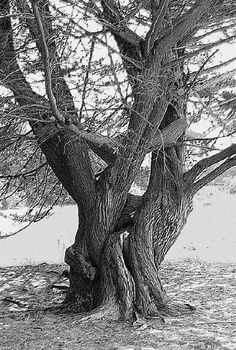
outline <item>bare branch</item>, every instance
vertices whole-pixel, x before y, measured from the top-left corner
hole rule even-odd
[[[227,66],[228,65],[234,62],[235,60],[236,62],[236,57],[234,57],[230,59],[219,64],[212,66],[211,67],[202,69],[200,73],[199,70],[194,72],[192,72],[190,76],[196,76],[194,75],[198,74],[198,76],[202,74],[208,74],[214,71]]]
[[[102,0],[101,2],[103,9],[103,18],[100,18],[100,21],[106,25],[110,30],[112,33],[120,37],[124,41],[134,46],[139,47],[139,46],[141,39],[137,34],[127,27],[126,23],[124,19],[121,15],[119,10],[113,0]]]
[[[130,13],[126,15],[124,19],[126,23],[137,14],[139,10],[145,7],[150,1],[151,0],[142,0],[137,4],[136,8],[133,9]]]
[[[196,84],[195,90],[196,92],[200,91],[209,87],[215,86],[215,87],[223,81],[229,80],[227,81],[233,80],[235,79],[236,67],[235,69],[228,71],[225,72],[221,74],[219,74],[203,82],[198,82],[200,83]]]
[[[187,126],[185,119],[178,119],[172,123],[162,130],[158,130],[153,138],[151,145],[146,151],[146,154],[154,150],[157,150],[161,148],[167,148],[175,145],[178,139],[183,133]],[[115,138],[106,143],[98,142],[94,141],[94,139],[89,140],[89,139],[86,140],[89,146],[95,154],[96,154],[108,164],[114,163],[117,157],[118,153],[118,146],[122,146]],[[124,136],[119,139],[125,138]]]
[[[6,175],[2,175],[1,174],[0,179],[13,179],[21,177],[25,177],[35,175],[37,172],[38,171],[42,168],[47,165],[47,162],[43,162],[45,163],[40,164],[38,167],[25,172],[19,173],[12,175],[10,174]]]
[[[114,78],[116,84],[117,90],[120,96],[121,100],[124,105],[126,105],[125,99],[122,93],[120,83],[118,78],[117,75],[114,62],[111,52],[111,51],[108,47],[108,55],[110,60],[110,64]],[[106,38],[106,43],[107,41],[107,36]]]
[[[160,31],[162,28],[162,21],[167,9],[168,1],[166,0],[162,0],[158,1],[154,0],[152,2],[154,3],[152,7],[153,8],[152,12],[153,14],[152,23],[150,29],[147,34],[145,40],[145,53],[148,54],[152,49],[156,40],[157,40],[157,36]]]
[[[82,100],[79,114],[79,118],[80,122],[82,118],[82,114],[85,103],[86,91],[89,78],[89,73],[90,73],[92,57],[94,52],[94,48],[95,42],[93,38],[91,44],[91,45],[89,58],[87,66],[86,71],[84,82],[82,94]]]
[[[83,138],[86,141],[95,146],[101,147],[105,147],[111,151],[109,152],[115,153],[119,146],[119,143],[114,139],[92,132],[88,132],[84,130],[80,129],[73,125],[68,125],[68,126],[64,124],[65,125],[59,125],[58,127],[62,129],[66,130],[70,132],[76,136]]]
[[[201,35],[195,36],[192,40],[192,42],[198,42],[203,39],[204,39],[208,36],[210,36],[215,33],[219,32],[223,32],[228,29],[235,28],[235,23],[230,23],[229,25],[221,26],[217,26],[217,28],[211,30]]]
[[[72,94],[64,78],[64,73],[61,67],[60,63],[60,59],[58,55],[57,44],[56,45],[55,33],[52,21],[53,21],[49,8],[49,2],[46,0],[39,0],[38,3],[38,9],[41,16],[41,20],[46,38],[47,46],[51,60],[51,79],[52,89],[57,105],[61,110],[65,111],[70,110],[69,118],[67,113],[66,118],[71,119],[75,124],[78,123],[78,118],[75,107]],[[23,21],[26,25],[30,32],[31,36],[35,42],[36,46],[43,57],[44,51],[44,45],[42,41],[43,40],[39,40],[40,34],[34,15],[31,10],[27,2],[28,1],[17,1],[16,5],[19,11]],[[55,11],[55,6],[50,4],[53,8]]]
[[[186,119],[182,118],[175,121],[174,121],[162,130],[158,130],[155,136],[151,146],[151,151],[156,150],[162,148],[166,148],[175,145],[178,139],[183,133],[186,129],[187,125]]]
[[[236,144],[232,144],[232,145],[218,153],[206,158],[201,160],[196,164],[187,172],[184,174],[184,178],[186,183],[186,186],[191,186],[196,178],[200,176],[206,169],[215,164],[222,161],[227,157],[229,162],[231,158],[231,157],[235,155],[236,151]]]
[[[193,184],[190,188],[191,194],[193,195],[197,192],[203,187],[216,178],[232,167],[235,166],[236,166],[236,156],[230,158],[223,162],[223,163],[213,170],[199,180],[193,183]]]
[[[188,88],[189,91],[193,86],[194,87],[198,77],[204,69],[205,65],[210,61],[210,59],[219,51],[217,50],[213,52],[203,63],[199,68],[199,69],[195,74]]]
[[[200,2],[195,6],[194,6],[189,10],[187,14],[183,15],[183,18],[172,28],[162,38],[157,44],[157,52],[161,53],[162,58],[166,52],[180,41],[190,32],[193,32],[196,27],[205,17],[216,1],[217,0],[211,0],[209,1]]]
[[[236,39],[236,35],[234,35],[225,39],[221,39],[214,42],[208,44],[202,45],[200,49],[193,51],[190,52],[181,57],[182,58],[175,59],[167,63],[165,66],[174,65],[189,59],[198,55],[203,52],[205,52],[223,44],[224,44]]]
[[[38,7],[35,1],[33,1],[35,0],[31,1],[33,11],[42,42],[42,56],[44,65],[45,79],[45,86],[50,105],[53,114],[56,119],[60,122],[64,122],[64,118],[62,114],[58,109],[55,97],[52,90],[51,71],[51,67],[49,51],[47,45],[45,34]]]

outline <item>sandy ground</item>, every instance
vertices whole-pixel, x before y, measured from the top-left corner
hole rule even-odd
[[[183,258],[191,258],[198,259],[209,262],[236,262],[236,194],[230,194],[225,191],[213,186],[209,186],[202,190],[196,197],[194,201],[194,210],[190,215],[186,225],[178,239],[172,247],[166,257],[166,259],[170,259],[177,260]]]
[[[194,208],[182,233],[167,255],[165,260],[177,260],[185,258],[199,259],[208,262],[236,262],[236,217],[235,213],[236,203],[236,194],[231,194],[214,186],[208,186],[197,195],[194,202]],[[77,210],[75,206],[69,206],[67,207],[56,207],[53,214],[50,217],[32,225],[16,235],[5,239],[0,239],[0,266],[8,266],[26,264],[36,264],[45,262],[52,263],[62,263],[64,258],[64,252],[67,246],[73,243],[74,236],[77,228]],[[6,217],[13,211],[2,211],[0,214],[0,231],[4,233],[10,232],[16,229],[12,220]]]
[[[28,266],[0,268],[0,350],[128,350],[236,350],[236,337],[235,326],[236,318],[235,289],[236,273],[235,264],[225,263],[207,263],[188,259],[175,262],[164,262],[161,271],[161,277],[168,294],[173,301],[178,301],[193,304],[197,310],[189,315],[172,317],[166,317],[161,321],[157,319],[140,319],[132,323],[117,322],[105,319],[88,319],[85,315],[52,311],[42,311],[43,307],[63,300],[64,293],[51,285],[68,283],[61,275],[63,265],[55,265],[43,264],[36,266]],[[18,305],[12,301],[18,302]]]

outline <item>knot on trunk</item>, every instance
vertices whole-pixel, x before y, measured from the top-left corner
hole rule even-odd
[[[65,261],[77,274],[82,275],[92,281],[94,280],[97,275],[97,270],[91,263],[87,257],[86,257],[81,253],[76,250],[72,245],[71,247],[67,248],[65,254]]]

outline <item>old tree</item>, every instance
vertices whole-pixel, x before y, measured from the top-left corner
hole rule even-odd
[[[51,197],[58,188],[55,179],[59,181],[78,206],[79,225],[74,244],[66,250],[65,260],[70,266],[70,288],[64,303],[77,305],[79,310],[93,310],[104,316],[128,320],[139,314],[145,317],[170,314],[192,308],[186,304],[182,306],[169,299],[162,286],[158,273],[160,264],[180,233],[192,208],[192,198],[199,189],[236,164],[236,145],[219,150],[190,165],[186,155],[196,143],[187,137],[186,130],[194,118],[214,120],[224,135],[232,133],[234,128],[235,94],[226,89],[226,84],[234,86],[233,71],[225,70],[235,59],[224,62],[215,59],[216,48],[235,39],[235,26],[236,6],[234,1],[202,0],[198,1],[148,0],[117,1],[113,0],[57,1],[37,0],[2,0],[0,4],[0,80],[2,88],[1,107],[1,154],[7,161],[1,169],[1,185],[4,193],[21,191],[27,194],[27,185],[33,181],[38,191],[30,190],[38,198],[48,192]],[[142,196],[130,194],[130,189],[147,154],[151,154],[151,170],[146,190]],[[214,146],[214,138],[196,141],[207,149]],[[225,87],[225,99],[219,93]],[[50,190],[46,189],[48,178]]]

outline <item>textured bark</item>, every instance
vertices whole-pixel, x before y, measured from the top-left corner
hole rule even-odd
[[[65,302],[75,301],[80,310],[90,311],[95,308],[96,312],[102,317],[117,318],[128,320],[134,319],[136,312],[146,317],[153,316],[160,316],[173,313],[173,309],[159,278],[159,267],[166,253],[178,237],[191,209],[191,200],[187,200],[185,196],[176,201],[176,193],[168,193],[169,197],[165,204],[154,197],[143,199],[143,203],[137,206],[135,217],[131,221],[125,222],[126,227],[117,231],[116,228],[107,232],[108,221],[106,215],[100,216],[99,225],[92,215],[84,225],[80,225],[76,238],[75,244],[66,251],[66,261],[70,266],[70,289]],[[100,242],[98,245],[97,236],[98,234]],[[113,211],[116,212],[115,201]],[[109,222],[113,221],[109,216]],[[90,240],[93,236],[94,241]],[[117,220],[113,217],[114,222]]]
[[[160,316],[175,313],[176,309],[168,298],[159,278],[159,267],[167,252],[176,240],[182,229],[192,208],[192,197],[183,190],[183,177],[177,164],[179,160],[175,149],[171,149],[163,154],[159,153],[153,155],[151,175],[148,188],[143,198],[115,192],[109,184],[109,172],[103,175],[99,182],[100,194],[88,218],[81,217],[81,222],[74,245],[66,251],[66,261],[71,267],[70,281],[71,285],[67,300],[72,295],[83,296],[85,300],[84,305],[90,310],[96,306],[98,314],[112,318],[133,319],[136,313],[146,316]],[[177,312],[184,312],[190,309],[178,307]]]

